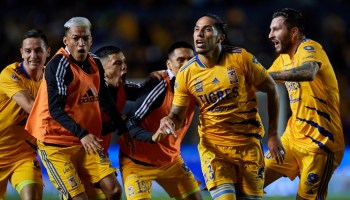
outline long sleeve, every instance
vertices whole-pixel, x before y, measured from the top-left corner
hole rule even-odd
[[[69,116],[65,110],[67,95],[67,87],[73,78],[73,74],[71,70],[68,62],[62,62],[63,55],[56,55],[47,65],[45,69],[45,78],[47,83],[48,93],[48,102],[50,115],[65,128],[75,135],[80,139],[88,134],[87,130],[82,128]]]
[[[129,134],[134,138],[141,141],[148,142],[152,142],[152,135],[155,133],[142,128],[141,123],[144,118],[151,112],[162,105],[164,99],[166,94],[167,89],[167,85],[164,79],[161,81],[155,80],[150,82],[144,86],[144,90],[137,99],[135,103],[133,111],[133,115],[127,120],[127,127],[129,130]]]
[[[109,123],[104,124],[104,128],[103,132],[115,131],[119,134],[121,134],[127,132],[127,129],[125,125],[125,122],[122,120],[121,115],[118,111],[113,100],[109,90],[108,91],[108,86],[105,78],[104,73],[103,67],[99,59],[95,59],[96,64],[98,65],[100,76],[100,81],[99,100],[100,106],[101,108],[110,118],[111,119]],[[108,131],[105,130],[107,129]]]

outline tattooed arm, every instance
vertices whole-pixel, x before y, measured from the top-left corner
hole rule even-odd
[[[291,81],[313,81],[319,69],[319,64],[316,62],[304,62],[300,67],[296,67],[292,69],[280,71],[270,72],[269,73],[274,80]]]

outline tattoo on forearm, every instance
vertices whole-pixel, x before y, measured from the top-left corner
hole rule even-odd
[[[294,81],[312,81],[318,69],[318,67],[316,63],[310,62],[308,63],[306,63],[299,67],[292,68],[292,69],[274,72],[270,72],[271,77],[275,80]]]

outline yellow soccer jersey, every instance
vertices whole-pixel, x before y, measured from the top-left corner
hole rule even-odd
[[[268,71],[277,71],[290,69],[301,65],[305,62],[315,61],[319,64],[320,68],[314,80],[309,82],[293,82],[285,81],[284,83],[288,91],[292,115],[288,122],[285,135],[298,142],[294,144],[315,152],[321,152],[322,150],[335,152],[344,149],[344,141],[339,109],[339,93],[337,80],[331,64],[325,52],[320,44],[309,39],[305,39],[299,46],[292,60],[287,54],[281,54],[274,62]]]
[[[187,106],[190,102],[189,98],[194,98],[199,106],[200,111],[198,131],[202,142],[215,143],[240,146],[257,140],[254,138],[262,138],[264,134],[264,130],[262,122],[258,113],[257,102],[257,98],[255,92],[255,86],[259,84],[267,78],[267,72],[254,56],[247,52],[246,49],[223,46],[219,61],[216,66],[209,68],[205,67],[200,61],[197,56],[192,59],[184,66],[180,69],[176,79],[175,90],[173,104],[180,106]]]
[[[31,144],[36,144],[33,137],[26,132],[24,128],[28,115],[16,102],[12,100],[12,96],[19,91],[29,90],[32,95],[36,96],[40,83],[33,80],[27,75],[20,63],[14,63],[4,68],[0,75],[0,158],[0,165],[11,163],[20,159],[34,153],[34,149],[26,141],[26,140],[31,142]]]

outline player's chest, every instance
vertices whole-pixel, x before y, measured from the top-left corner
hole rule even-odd
[[[236,68],[232,66],[220,66],[222,67],[208,68],[203,69],[197,71],[193,76],[190,82],[190,92],[193,94],[200,94],[214,92],[218,92],[227,93],[233,89],[231,88],[236,88],[240,86],[245,81],[245,77],[241,70]]]

